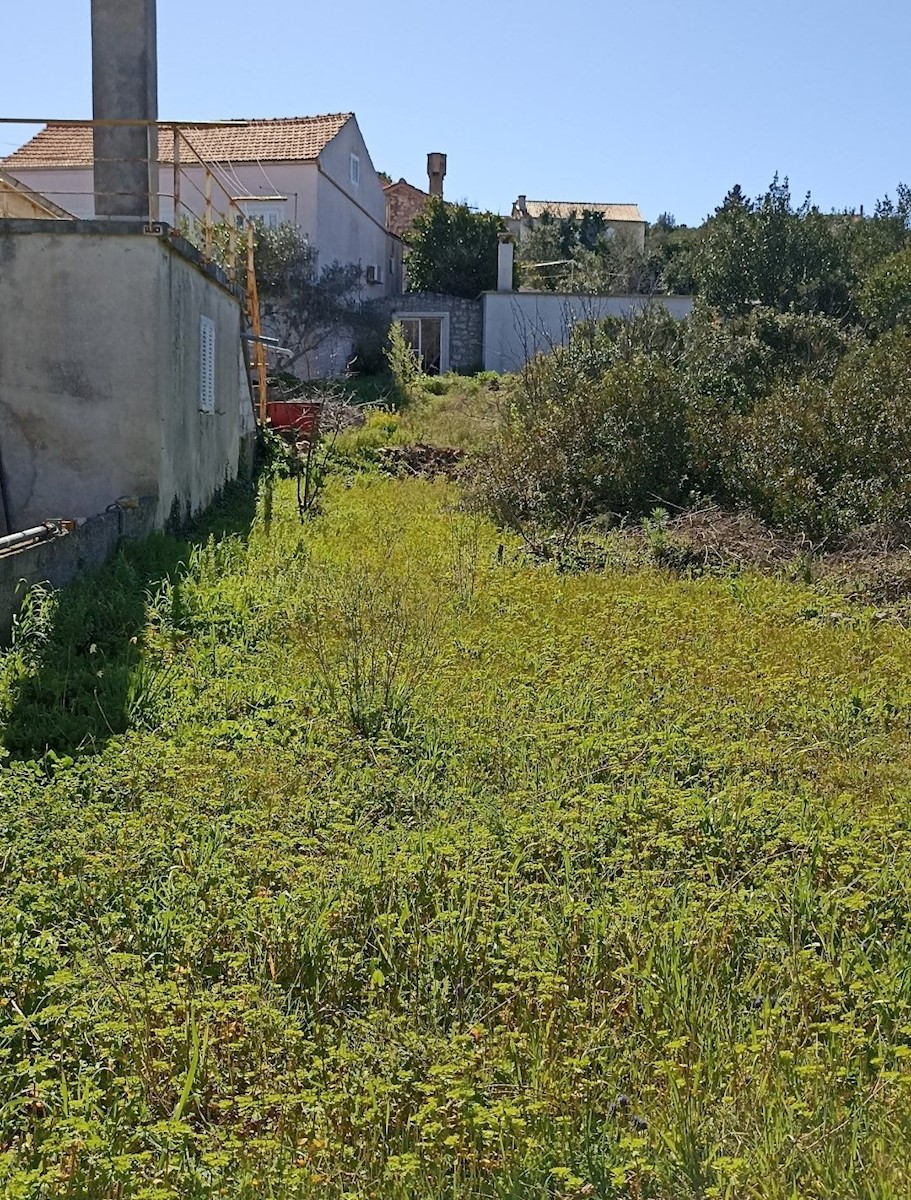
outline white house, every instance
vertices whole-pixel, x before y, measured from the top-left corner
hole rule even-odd
[[[262,218],[269,226],[287,221],[297,224],[317,250],[320,268],[335,262],[360,264],[364,271],[364,287],[367,298],[393,294],[400,290],[400,265],[386,226],[386,198],[353,112],[309,117],[241,120],[215,124],[180,124],[181,135],[214,173],[211,200],[215,210],[227,211],[227,197],[235,199],[248,215]],[[55,125],[46,127],[16,152],[0,162],[0,166],[29,188],[44,195],[77,218],[94,218],[93,150],[92,129],[87,125]],[[175,173],[174,135],[166,125],[159,127],[159,218],[174,225],[174,194],[179,193],[179,218],[204,213],[205,172],[182,141],[179,151],[180,171]]]

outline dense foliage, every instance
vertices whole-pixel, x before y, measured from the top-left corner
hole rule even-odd
[[[765,195],[752,202],[735,186],[706,225],[695,263],[696,286],[706,302],[726,315],[743,313],[756,304],[784,311],[821,312],[837,317],[850,314],[852,280],[843,239],[839,239],[834,218],[824,215],[807,199],[795,209],[792,205],[788,182],[775,179]]]
[[[756,577],[675,581],[655,573],[566,575],[528,565],[488,522],[458,512],[453,488],[364,479],[332,488],[325,515],[301,527],[290,487],[262,503],[252,525],[187,548],[163,538],[128,549],[113,568],[32,609],[2,667],[9,761],[0,775],[0,1191],[14,1198],[425,1200],[456,1196],[505,1200],[904,1199],[911,1188],[911,845],[907,819],[911,699],[907,633],[864,612],[840,613],[808,589]]]
[[[888,198],[878,202],[871,217],[853,212],[825,214],[806,197],[800,204],[793,203],[788,182],[775,177],[765,193],[752,199],[736,184],[704,224],[693,229],[678,225],[672,214],[664,213],[647,228],[644,247],[610,228],[600,212],[584,209],[565,216],[546,212],[523,235],[519,249],[522,285],[538,290],[602,294],[698,294],[711,307],[727,316],[742,315],[757,305],[782,311],[811,312],[857,319],[859,294],[870,274],[886,259],[908,246],[911,235],[911,190],[899,184],[895,201]]]
[[[837,540],[867,525],[911,525],[911,493],[904,483],[911,461],[908,397],[911,383],[911,194],[900,186],[897,203],[882,201],[871,218],[850,214],[826,217],[808,202],[794,208],[787,183],[776,182],[753,202],[736,187],[696,236],[679,245],[675,270],[691,272],[701,294],[692,320],[677,325],[656,308],[628,321],[581,322],[573,329],[568,343],[528,364],[509,394],[497,447],[479,471],[479,493],[489,511],[536,542],[556,532],[565,538],[580,522],[605,514],[642,516],[657,504],[679,505],[707,495],[723,505],[747,508],[765,521],[811,538]],[[540,222],[530,237],[555,237],[554,251],[596,253],[604,238],[599,222],[575,218]],[[657,229],[665,240],[674,232],[673,219],[665,215]]]
[[[475,299],[482,291],[496,288],[498,237],[506,229],[502,218],[490,212],[474,212],[465,205],[445,202],[440,197],[432,197],[415,219],[406,239],[408,247],[406,269],[409,290],[428,291]]]
[[[583,209],[561,217],[546,210],[522,236],[519,245],[518,268],[522,286],[533,290],[614,295],[663,293],[690,294],[695,288],[692,272],[693,247],[699,231],[677,226],[671,214],[664,214],[647,230],[644,247],[639,246],[634,237],[609,225],[600,211]]]

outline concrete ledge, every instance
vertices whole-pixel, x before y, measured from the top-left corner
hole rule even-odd
[[[240,286],[229,281],[226,272],[213,263],[206,261],[202,253],[166,222],[151,222],[129,217],[109,218],[77,218],[55,221],[52,226],[54,235],[91,235],[109,237],[138,236],[155,237],[192,264],[236,298],[243,299],[244,293]],[[48,220],[36,218],[0,218],[0,234],[23,235],[35,234],[44,235],[48,234]]]
[[[13,616],[17,613],[27,589],[40,582],[59,589],[79,576],[102,567],[114,554],[122,539],[140,539],[152,533],[158,501],[156,497],[144,497],[136,508],[121,508],[114,506],[106,512],[85,521],[69,534],[0,556],[0,642],[8,644],[11,632]]]

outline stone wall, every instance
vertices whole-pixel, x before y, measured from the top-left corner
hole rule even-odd
[[[113,506],[109,511],[80,522],[72,532],[5,553],[0,553],[0,644],[8,644],[13,618],[20,608],[27,591],[36,584],[46,584],[56,589],[64,586],[80,575],[99,569],[112,557],[122,540],[137,540],[148,536],[155,524],[157,497],[142,498],[133,508]]]
[[[390,322],[409,316],[423,316],[440,315],[448,317],[448,369],[465,373],[481,370],[483,355],[482,329],[483,325],[481,301],[448,295],[425,292],[409,292],[399,296],[390,298],[383,302],[382,311],[387,314]]]
[[[400,238],[411,229],[414,220],[424,208],[430,198],[429,194],[410,184],[403,177],[396,183],[389,184],[384,187],[386,202],[386,227]]]

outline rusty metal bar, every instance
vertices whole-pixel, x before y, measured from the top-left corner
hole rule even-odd
[[[211,172],[206,167],[204,179],[204,197],[205,201],[204,218],[204,254],[207,259],[211,259],[212,255],[213,233],[211,184],[212,180]]]
[[[174,216],[174,225],[176,226],[178,222],[178,213],[180,202],[180,143],[181,135],[179,130],[176,125],[172,128],[173,138],[173,151],[174,155],[173,176],[173,194]]]
[[[67,126],[90,126],[145,126],[154,125],[160,128],[167,128],[180,125],[184,128],[230,128],[249,124],[248,119],[240,118],[218,121],[163,121],[140,118],[42,118],[4,117],[0,116],[0,124]]]
[[[258,419],[261,426],[265,426],[268,414],[267,405],[268,398],[266,354],[262,340],[262,333],[257,282],[255,272],[255,231],[253,223],[248,221],[246,229],[247,251],[247,285],[246,292],[248,316],[253,336],[253,361],[257,376],[256,382]]]

